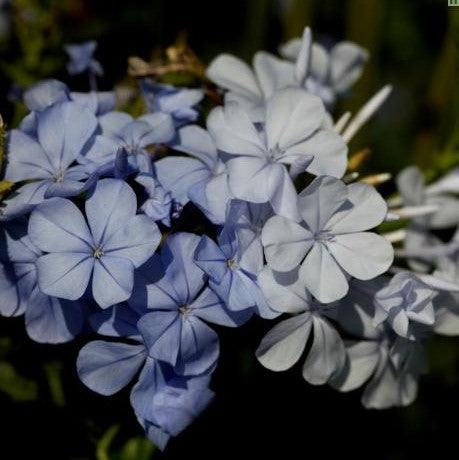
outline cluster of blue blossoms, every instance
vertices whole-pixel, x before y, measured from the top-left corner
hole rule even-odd
[[[425,185],[420,171],[410,167],[397,178],[400,194],[386,201],[373,186],[380,176],[362,177],[348,169],[348,142],[382,105],[391,89],[385,86],[353,117],[348,112],[336,120],[332,116],[335,99],[348,92],[361,73],[368,53],[354,43],[342,42],[328,50],[313,41],[307,27],[303,36],[280,47],[281,57],[258,51],[251,67],[232,55],[219,55],[208,67],[207,76],[225,101],[212,109],[202,125],[203,89],[176,88],[146,78],[140,82],[148,112],[137,118],[116,109],[116,92],[96,92],[96,78],[104,73],[101,65],[94,57],[96,42],[67,46],[70,74],[89,73],[92,91],[85,93],[71,92],[65,83],[54,80],[42,81],[24,91],[23,100],[30,112],[17,128],[8,132],[4,179],[14,183],[14,191],[1,202],[0,313],[4,316],[24,315],[27,334],[38,343],[65,343],[90,327],[100,338],[82,347],[76,363],[81,382],[99,394],[110,396],[133,382],[130,399],[135,415],[151,440],[161,448],[191,423],[213,399],[211,376],[219,361],[219,338],[211,325],[238,327],[255,315],[277,322],[261,341],[255,355],[263,366],[276,372],[288,369],[303,357],[303,378],[312,385],[327,384],[344,393],[366,384],[361,401],[368,409],[408,405],[416,397],[418,376],[425,371],[424,345],[433,332],[448,335],[459,334],[459,232],[446,244],[435,237],[435,230],[459,225],[459,171],[454,171],[434,184]],[[176,231],[179,222],[199,213],[208,220],[209,235]],[[411,219],[406,229],[380,234],[375,230],[384,220]],[[394,255],[404,263],[394,267]]]

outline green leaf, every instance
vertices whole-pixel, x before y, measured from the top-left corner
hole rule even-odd
[[[119,430],[119,425],[113,425],[104,433],[100,439],[97,444],[96,451],[96,456],[97,460],[110,460],[110,456],[109,451],[112,443]]]
[[[128,440],[122,449],[120,455],[119,460],[149,460],[153,454],[155,450],[155,446],[146,438],[140,437],[136,437]]]
[[[35,400],[38,394],[38,390],[36,382],[29,380],[17,373],[17,372],[11,364],[6,361],[0,361],[0,392],[6,393],[11,398],[15,401],[22,402]]]

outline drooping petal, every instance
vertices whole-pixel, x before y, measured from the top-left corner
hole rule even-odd
[[[305,380],[314,385],[320,385],[326,383],[335,373],[340,371],[345,364],[346,354],[344,344],[338,332],[324,318],[314,315],[313,318],[314,332],[313,341],[307,357],[303,367],[303,376]]]
[[[367,341],[361,341],[357,342],[348,342],[347,347],[348,361],[347,365],[340,374],[334,377],[331,383],[332,386],[339,391],[346,392],[351,391],[360,387],[368,380],[375,371],[377,365],[379,360],[379,348],[377,342]]]
[[[31,295],[27,309],[25,313],[25,322],[26,330],[30,338],[40,343],[49,343],[54,344],[67,342],[71,340],[81,331],[83,324],[83,304],[73,301],[69,301],[48,296],[40,292],[38,288],[35,288]]]
[[[100,394],[108,396],[117,392],[127,385],[139,370],[145,360],[146,352],[143,345],[132,345],[121,343],[106,342],[98,340],[89,343],[80,350],[77,361],[77,368],[78,374],[82,382],[90,389]]]
[[[269,331],[262,340],[256,352],[257,358],[264,367],[274,371],[284,371],[290,368],[298,361],[304,350],[311,330],[312,320],[310,313],[307,312],[280,322]]]
[[[33,263],[0,263],[0,315],[8,317],[13,316],[18,316],[24,313],[29,304],[30,295],[36,284],[36,271]]]

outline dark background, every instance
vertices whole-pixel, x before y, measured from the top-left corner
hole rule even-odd
[[[357,109],[386,82],[394,85],[393,95],[377,118],[352,141],[351,152],[368,146],[372,152],[367,171],[396,173],[407,164],[416,163],[432,178],[458,163],[459,109],[458,73],[459,9],[448,8],[446,0],[291,0],[224,0],[220,1],[124,0],[13,0],[0,17],[0,112],[8,124],[14,127],[22,108],[11,101],[11,84],[23,87],[48,76],[62,79],[75,89],[86,90],[86,79],[66,76],[62,44],[96,38],[100,44],[96,55],[106,70],[100,85],[105,90],[120,82],[132,84],[126,77],[127,57],[134,54],[148,59],[155,48],[171,45],[180,33],[186,32],[190,46],[206,64],[219,52],[231,52],[247,60],[260,48],[276,52],[278,43],[301,34],[304,25],[312,25],[315,39],[327,44],[344,39],[351,39],[370,50],[371,59],[352,93],[337,108],[337,112]],[[453,455],[457,448],[457,421],[459,410],[459,339],[434,338],[429,346],[430,374],[421,378],[418,402],[407,408],[382,411],[366,410],[359,404],[360,392],[341,394],[326,387],[311,387],[301,378],[301,365],[279,375],[265,370],[256,362],[253,353],[270,324],[258,319],[238,330],[221,330],[221,359],[211,387],[218,393],[215,401],[202,416],[161,454],[146,442],[129,406],[128,390],[108,399],[92,393],[79,382],[74,365],[79,348],[91,338],[86,336],[70,344],[57,346],[36,345],[26,336],[22,319],[0,319],[0,459],[22,459],[32,455],[48,459],[110,459],[127,460],[242,457],[290,459],[320,457],[401,459]]]

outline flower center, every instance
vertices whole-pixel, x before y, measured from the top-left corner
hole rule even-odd
[[[54,182],[58,182],[58,183],[63,181],[65,176],[65,171],[64,171],[60,169],[53,175],[53,178]]]
[[[98,247],[94,249],[93,256],[94,258],[99,259],[104,255],[104,253],[101,247]]]
[[[284,152],[284,151],[277,146],[268,150],[268,160],[271,162],[277,162],[283,156]]]
[[[325,242],[333,241],[334,237],[334,235],[328,231],[319,231],[314,234],[314,240],[320,242],[327,243]]]
[[[237,263],[235,259],[234,258],[232,259],[228,259],[227,261],[227,265],[229,269],[234,270],[237,268]]]
[[[179,308],[180,315],[181,313],[184,317],[185,316],[189,315],[192,311],[192,310],[188,305],[184,305]]]

